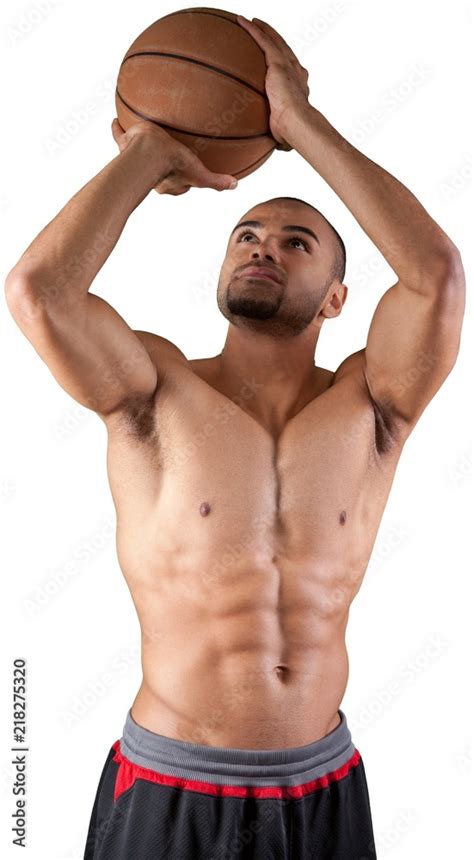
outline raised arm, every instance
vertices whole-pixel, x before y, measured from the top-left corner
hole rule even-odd
[[[375,310],[369,330],[365,354],[365,376],[371,397],[385,418],[410,432],[426,406],[452,369],[458,353],[465,301],[465,277],[459,250],[411,192],[396,178],[361,153],[340,135],[318,111],[312,108],[293,119],[290,141],[332,187],[397,274],[399,280],[384,293]]]
[[[256,19],[256,23],[240,21],[265,53],[267,65],[265,86],[270,105],[270,128],[283,149],[295,149],[319,173],[344,203],[396,273],[399,280],[383,294],[374,314],[365,351],[365,375],[370,395],[387,422],[403,427],[409,432],[454,365],[458,351],[465,301],[465,278],[459,250],[411,192],[397,179],[350,144],[309,101],[308,74],[281,35],[266,22]]]
[[[173,357],[185,359],[179,349],[165,339],[132,330],[108,302],[88,291],[93,280],[119,239],[128,217],[154,187],[159,193],[183,194],[192,186],[209,187],[219,191],[229,187],[232,177],[211,173],[192,152],[161,129],[148,122],[139,122],[124,132],[115,119],[112,132],[121,152],[72,198],[53,220],[42,230],[7,276],[5,290],[8,307],[19,327],[48,366],[58,382],[74,399],[104,417],[132,398],[151,396],[159,382],[160,364]]]

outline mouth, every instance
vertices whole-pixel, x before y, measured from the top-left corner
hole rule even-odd
[[[279,276],[271,269],[263,267],[246,267],[241,273],[239,277],[244,278],[263,279],[270,280],[278,284],[281,284],[281,280]]]

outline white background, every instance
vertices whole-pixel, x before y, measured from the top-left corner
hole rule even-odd
[[[465,858],[472,849],[472,746],[472,644],[467,631],[471,624],[472,518],[472,363],[470,305],[472,228],[471,187],[472,165],[470,62],[473,32],[468,2],[433,3],[408,0],[309,3],[293,0],[280,6],[246,2],[229,10],[267,19],[284,37],[309,71],[310,101],[354,145],[404,183],[460,248],[467,276],[467,309],[458,363],[421,418],[403,451],[362,589],[352,605],[347,637],[351,672],[342,707],[366,766],[379,858]],[[0,482],[2,617],[0,743],[0,854],[51,860],[81,860],[93,800],[107,750],[118,737],[141,680],[138,620],[115,554],[115,513],[106,478],[106,430],[95,414],[81,407],[61,388],[16,325],[4,301],[0,304],[2,388]],[[0,198],[3,279],[32,240],[76,192],[119,153],[109,127],[115,114],[113,94],[120,61],[133,39],[153,21],[180,6],[139,0],[130,3],[48,0],[24,3],[8,1],[1,8],[2,148]],[[325,322],[317,347],[316,364],[333,369],[350,353],[363,347],[376,302],[397,278],[345,206],[298,152],[277,152],[233,192],[194,189],[179,198],[151,193],[131,216],[114,251],[93,283],[93,291],[110,301],[133,328],[154,331],[174,341],[189,358],[214,355],[221,350],[228,324],[216,307],[216,287],[229,232],[248,207],[277,194],[301,197],[324,211],[346,242],[348,299],[340,318]],[[24,656],[28,664],[28,848],[10,848],[13,801],[11,780],[12,660]]]

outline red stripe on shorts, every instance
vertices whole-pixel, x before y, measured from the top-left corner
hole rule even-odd
[[[302,784],[289,786],[250,786],[217,784],[163,774],[151,769],[145,768],[132,762],[121,753],[119,739],[112,745],[115,751],[113,759],[119,766],[116,777],[114,792],[114,802],[124,792],[133,785],[137,779],[142,779],[168,786],[219,796],[266,798],[299,798],[316,790],[327,787],[330,783],[345,777],[352,768],[358,765],[360,758],[359,750],[355,750],[351,758],[342,766],[324,775]]]

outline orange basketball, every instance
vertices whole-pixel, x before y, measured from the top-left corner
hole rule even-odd
[[[239,25],[235,14],[215,8],[198,7],[174,12],[157,20],[136,38],[126,53],[120,67],[115,97],[118,120],[124,131],[140,119],[155,122],[176,139],[194,151],[209,170],[242,178],[252,173],[269,158],[276,145],[269,129],[270,109],[264,86],[266,70],[265,54],[251,36]]]

